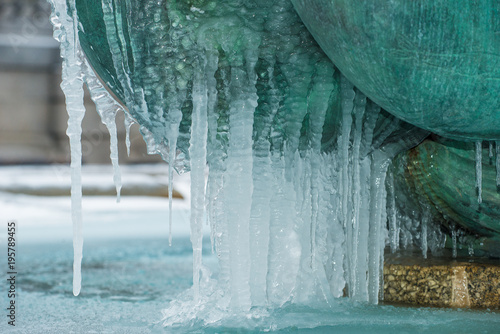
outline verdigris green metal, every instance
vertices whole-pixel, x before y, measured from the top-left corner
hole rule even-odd
[[[300,16],[323,50],[347,78],[371,99],[390,113],[414,125],[446,137],[461,140],[492,140],[500,138],[500,0],[430,0],[426,1],[402,0],[292,0]]]

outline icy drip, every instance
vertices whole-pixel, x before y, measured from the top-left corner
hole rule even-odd
[[[368,280],[369,296],[369,300],[372,304],[378,302],[381,274],[383,266],[384,244],[384,240],[385,234],[383,230],[385,221],[386,195],[385,180],[389,163],[389,159],[378,151],[376,151],[373,158],[371,182],[371,192],[369,230],[370,237],[368,254],[369,260]]]
[[[399,222],[397,215],[394,184],[394,173],[390,172],[387,184],[388,194],[388,214],[389,236],[391,252],[394,253],[399,247],[399,235],[400,231]]]
[[[457,229],[455,224],[451,224],[450,227],[451,231],[452,245],[452,257],[455,258],[456,258],[458,254],[457,239]]]
[[[254,74],[233,67],[231,71],[230,91],[232,95],[229,116],[229,141],[228,154],[226,162],[226,171],[224,178],[226,197],[224,212],[231,221],[228,225],[227,233],[229,242],[230,279],[231,305],[234,309],[248,310],[251,306],[250,288],[249,284],[250,272],[250,248],[249,241],[250,217],[253,187],[252,176],[252,168],[253,164],[252,151],[253,114],[257,103],[257,96],[254,91],[255,83]]]
[[[312,208],[311,213],[310,243],[311,247],[311,261],[312,269],[316,271],[316,252],[318,223],[321,218],[320,205],[320,199],[321,179],[320,171],[322,159],[321,158],[321,146],[323,131],[330,95],[334,88],[332,78],[334,75],[333,69],[325,63],[320,63],[316,65],[316,73],[313,79],[313,85],[309,93],[309,100],[308,107],[311,133],[309,137],[311,151],[313,152],[310,157],[311,175],[310,181],[311,193],[311,204]]]
[[[207,158],[207,162],[209,169],[207,184],[206,209],[208,218],[210,223],[210,234],[212,251],[217,251],[218,258],[227,258],[225,253],[222,249],[222,241],[223,235],[219,232],[225,229],[221,225],[223,222],[223,214],[221,206],[223,195],[222,191],[223,185],[222,177],[224,170],[223,162],[226,155],[221,139],[226,137],[226,133],[221,134],[218,130],[218,122],[221,116],[214,109],[212,99],[215,100],[217,95],[217,90],[210,92],[215,86],[212,81],[212,78],[206,78],[211,84],[209,87],[209,97],[212,103],[209,103],[208,116],[208,140],[207,145],[210,153]],[[228,277],[227,273],[221,266],[222,277]]]
[[[182,117],[182,111],[178,108],[174,108],[176,109],[170,110],[168,123],[166,137],[168,141],[168,159],[168,186],[169,208],[169,245],[172,246],[172,226],[173,220],[172,216],[173,206],[173,190],[174,186],[173,179],[174,166],[176,157],[177,145],[177,140],[179,133],[179,125],[181,121]]]
[[[130,133],[131,127],[135,122],[135,121],[130,114],[125,112],[124,115],[124,125],[126,133],[125,141],[127,152],[127,156],[130,156],[130,148],[131,144],[130,139]]]
[[[274,84],[274,62],[267,69],[268,80],[265,82],[270,96],[270,112],[264,124],[269,124],[263,130],[262,136],[256,139],[254,143],[253,158],[253,182],[254,190],[252,196],[252,203],[250,219],[250,244],[251,260],[250,283],[252,305],[259,306],[263,306],[267,304],[267,284],[266,279],[268,270],[269,234],[269,226],[271,211],[269,204],[272,198],[273,190],[269,185],[273,183],[271,164],[271,144],[268,139],[270,135],[272,122],[277,112],[278,108],[277,100],[275,95],[277,91]]]
[[[430,208],[424,206],[423,211],[422,223],[421,232],[421,244],[422,254],[425,259],[427,258],[428,246],[428,226],[430,222],[431,218]]]
[[[101,83],[90,67],[90,65],[85,61],[84,70],[85,68],[86,83],[89,89],[91,97],[96,106],[97,111],[101,118],[101,120],[106,127],[110,135],[110,158],[112,163],[114,174],[113,178],[117,195],[117,202],[120,202],[120,194],[122,186],[121,177],[121,173],[119,165],[117,132],[116,121],[116,116],[118,112],[124,112],[123,108],[115,101]]]
[[[272,162],[273,178],[272,186],[274,190],[270,204],[271,212],[269,226],[269,233],[270,237],[268,258],[267,289],[268,297],[270,304],[281,305],[290,299],[291,292],[295,286],[300,261],[301,247],[293,226],[301,216],[294,205],[300,203],[293,185],[290,181],[287,182],[286,164],[285,159],[278,154],[273,154],[271,157]],[[297,170],[300,166],[295,164]],[[282,265],[287,262],[287,267]],[[306,244],[308,250],[310,245]]]
[[[202,231],[204,219],[205,195],[205,173],[207,138],[208,125],[207,124],[207,88],[204,76],[202,70],[195,75],[192,94],[193,98],[192,133],[189,151],[191,159],[190,163],[191,175],[191,240],[193,251],[193,289],[195,302],[199,301],[199,293],[200,276],[202,261],[202,240],[203,236]]]
[[[173,170],[174,170],[173,166],[174,158],[172,153],[176,146],[173,142],[169,141],[169,152],[168,177],[168,187],[169,209],[169,246],[172,246],[172,235],[173,215]]]
[[[73,228],[73,243],[74,253],[73,276],[73,293],[76,297],[80,292],[81,288],[81,266],[83,250],[82,219],[82,199],[81,166],[82,159],[81,136],[82,132],[81,125],[85,112],[83,101],[84,92],[83,85],[82,56],[77,47],[78,43],[78,37],[76,33],[76,19],[67,15],[72,9],[74,14],[75,0],[69,0],[67,1],[50,1],[52,5],[53,9],[51,20],[54,27],[54,38],[61,42],[61,56],[63,59],[63,65],[62,74],[63,80],[61,86],[66,98],[67,111],[69,116],[67,134],[70,140],[71,154],[71,201]]]
[[[354,135],[352,151],[352,200],[353,217],[352,222],[352,239],[348,241],[352,243],[351,264],[351,270],[353,273],[351,284],[353,286],[351,291],[353,296],[362,296],[364,292],[357,279],[359,270],[355,269],[365,270],[363,265],[359,262],[363,261],[363,257],[365,250],[359,248],[363,248],[367,241],[367,235],[363,231],[364,226],[360,226],[363,222],[361,219],[361,205],[362,198],[360,149],[363,132],[363,120],[366,104],[366,98],[363,94],[358,92],[355,97],[354,102],[355,129],[353,135]],[[357,258],[359,254],[362,258]]]
[[[476,171],[476,186],[478,194],[478,203],[481,204],[482,202],[482,143],[483,142],[479,141],[475,143],[476,158],[475,156],[476,161],[475,165]]]
[[[340,139],[340,159],[342,194],[341,209],[341,215],[346,233],[346,249],[347,254],[353,254],[353,249],[356,245],[353,242],[353,234],[351,220],[351,211],[348,206],[349,202],[350,187],[349,176],[349,156],[350,136],[352,121],[353,100],[355,95],[352,84],[344,77],[341,78],[341,90],[342,116],[342,129]],[[356,266],[353,262],[354,258],[348,257],[348,268],[349,294],[351,296],[355,295],[355,283],[356,276],[354,271]]]

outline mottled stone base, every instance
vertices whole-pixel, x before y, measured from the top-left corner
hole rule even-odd
[[[385,263],[384,268],[384,302],[404,303],[418,305],[448,307],[500,308],[500,264],[483,264],[454,261],[448,264],[429,264],[422,260],[420,264],[408,263]]]

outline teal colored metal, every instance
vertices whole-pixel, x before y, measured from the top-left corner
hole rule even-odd
[[[414,125],[446,137],[461,140],[494,140],[500,138],[500,2],[496,0],[432,0],[426,1],[404,0],[292,0],[301,18],[324,51],[347,78],[371,99],[393,115]]]

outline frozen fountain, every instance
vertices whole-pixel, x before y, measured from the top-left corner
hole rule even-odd
[[[137,121],[151,153],[159,153],[169,165],[171,181],[173,172],[191,172],[191,239],[193,251],[193,286],[186,298],[171,303],[164,320],[167,326],[196,316],[210,322],[221,317],[262,308],[278,308],[288,305],[306,306],[331,305],[342,295],[361,302],[379,303],[385,248],[418,245],[424,254],[444,248],[447,233],[457,233],[451,221],[481,240],[483,253],[498,256],[498,224],[492,223],[497,207],[482,212],[500,197],[492,186],[483,195],[482,184],[497,178],[488,170],[488,178],[482,181],[482,140],[498,140],[498,52],[499,5],[484,0],[467,9],[479,18],[468,26],[455,14],[459,1],[442,1],[435,7],[403,0],[378,2],[322,1],[259,0],[181,1],[48,0],[53,6],[54,35],[61,43],[61,54],[64,59],[62,84],[70,117],[68,131],[72,148],[72,192],[74,235],[74,295],[80,293],[82,248],[80,124],[84,114],[82,85],[86,83],[111,136],[111,153],[118,196],[120,192],[120,175],[117,156],[115,114],[124,111],[127,116],[127,127]],[[418,153],[406,153],[427,138],[431,131],[442,136],[478,142],[472,146],[442,139],[432,141],[439,152],[462,145],[466,153],[475,152],[471,186],[465,181],[457,191],[471,189],[465,201],[477,203],[471,207],[449,199],[449,189],[430,186],[426,174],[439,180],[444,166],[437,153],[425,153],[426,146],[417,146]],[[203,265],[201,227],[206,222],[210,225],[212,249],[218,256],[220,271],[217,281],[210,279]],[[445,167],[457,176],[453,168],[466,165],[461,159]],[[431,159],[428,173],[417,170]],[[447,222],[442,226],[435,223],[437,215]],[[457,40],[462,30],[474,32]],[[399,222],[408,219],[406,227]]]

